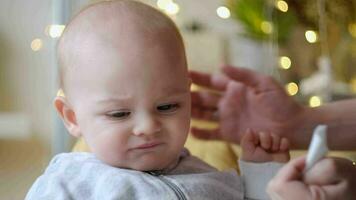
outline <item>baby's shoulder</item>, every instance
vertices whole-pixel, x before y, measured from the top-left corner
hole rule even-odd
[[[64,153],[58,154],[54,157],[53,157],[48,166],[44,174],[54,174],[68,177],[69,175],[82,174],[88,171],[94,174],[98,174],[99,172],[108,171],[117,171],[126,170],[111,166],[98,159],[94,154],[86,152],[73,152],[69,153]]]
[[[114,167],[107,164],[97,158],[94,154],[85,152],[74,152],[72,153],[62,153],[55,156],[50,162],[44,174],[46,177],[50,176],[55,177],[66,180],[70,180],[77,177],[81,177],[84,179],[89,179],[93,180],[102,179],[106,177],[115,177],[119,179],[124,178],[141,176],[143,172],[132,170]]]
[[[100,160],[95,157],[92,153],[82,152],[72,152],[70,153],[61,153],[54,156],[51,160],[47,168],[47,170],[50,169],[55,168],[53,169],[58,169],[59,167],[63,169],[64,168],[70,166],[72,167],[78,165],[83,166],[83,164],[103,164]]]
[[[50,162],[50,165],[55,164],[57,164],[63,162],[72,162],[74,163],[79,162],[83,162],[87,161],[92,162],[100,162],[100,160],[95,157],[94,154],[87,152],[71,152],[69,153],[61,153],[54,156]]]
[[[94,155],[87,153],[63,153],[55,156],[51,161],[45,172],[39,177],[37,179],[31,188],[28,199],[42,199],[36,197],[50,195],[51,198],[45,198],[48,199],[57,199],[52,197],[52,195],[57,196],[60,194],[68,197],[60,199],[69,199],[69,197],[75,197],[72,199],[94,199],[92,198],[82,198],[86,195],[91,197],[98,196],[102,197],[115,195],[118,196],[122,195],[126,196],[127,189],[135,192],[143,183],[150,182],[152,176],[146,173],[138,171],[114,167],[106,164],[98,159]],[[112,198],[116,200],[120,198]]]

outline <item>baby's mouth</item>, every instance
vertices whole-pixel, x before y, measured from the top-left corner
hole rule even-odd
[[[135,149],[142,150],[154,148],[163,144],[162,142],[146,142],[148,143],[144,143],[137,146],[131,149]]]

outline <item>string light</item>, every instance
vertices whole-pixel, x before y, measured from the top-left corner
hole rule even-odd
[[[180,9],[179,5],[171,0],[158,0],[157,3],[158,8],[159,8],[169,15],[177,15]]]
[[[167,5],[165,9],[166,13],[170,15],[174,15],[178,14],[179,10],[180,10],[179,5],[173,2],[171,3],[170,3]]]
[[[297,94],[299,89],[297,84],[293,82],[291,82],[286,85],[286,89],[289,95],[292,96],[293,96]]]
[[[305,37],[308,42],[310,43],[314,43],[318,41],[318,36],[317,32],[316,32],[312,30],[307,30],[305,33]]]
[[[31,43],[31,49],[34,51],[38,51],[42,49],[43,45],[43,44],[42,40],[37,38],[38,39],[34,39]]]
[[[268,34],[272,33],[273,29],[273,27],[272,23],[267,21],[264,21],[262,22],[260,27],[263,32],[267,34]]]
[[[290,58],[286,56],[281,56],[279,60],[280,68],[285,69],[289,69],[291,66],[291,62]]]
[[[317,107],[321,105],[322,103],[322,101],[320,97],[318,96],[313,96],[309,99],[309,103],[310,107]]]
[[[198,91],[200,89],[198,85],[194,84],[191,84],[190,90],[193,91]]]
[[[277,7],[280,11],[285,12],[289,11],[288,10],[288,6],[287,2],[286,2],[282,0],[279,0],[275,1],[275,7]]]
[[[230,18],[231,14],[229,9],[228,8],[224,6],[219,6],[221,7],[218,7],[216,11],[217,15],[221,18],[226,19]]]
[[[352,79],[351,82],[351,88],[354,93],[356,93],[356,77]]]
[[[352,23],[348,25],[348,29],[350,34],[351,34],[351,36],[356,38],[356,23]]]
[[[49,25],[46,29],[46,34],[53,38],[59,38],[62,34],[65,28],[65,25]]]
[[[169,4],[173,3],[173,1],[171,0],[158,0],[157,3],[158,8],[163,9],[161,10],[165,10],[165,9],[168,5]]]
[[[57,92],[57,96],[60,97],[65,97],[64,93],[62,89],[59,89]]]

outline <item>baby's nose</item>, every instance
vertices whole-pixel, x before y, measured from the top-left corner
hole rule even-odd
[[[161,125],[158,119],[152,114],[146,114],[139,116],[137,120],[136,121],[135,126],[133,130],[133,134],[138,136],[147,135],[151,135],[156,133],[160,131],[161,129]]]

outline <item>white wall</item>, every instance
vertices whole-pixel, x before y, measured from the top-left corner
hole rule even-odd
[[[52,130],[53,109],[52,108],[52,99],[54,95],[53,86],[55,82],[55,69],[53,66],[53,56],[52,39],[45,35],[45,27],[50,24],[51,18],[51,1],[35,0],[28,1],[20,0],[6,0],[0,2],[0,59],[1,85],[0,98],[1,111],[24,113],[28,118],[31,128],[28,133],[40,138],[45,142],[49,144]],[[43,48],[37,52],[31,51],[31,41],[36,38],[43,39]]]

